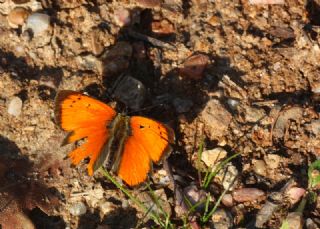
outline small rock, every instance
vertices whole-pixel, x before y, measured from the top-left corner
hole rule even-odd
[[[213,26],[217,26],[220,25],[220,21],[219,17],[214,15],[215,16],[211,16],[208,20],[208,23]]]
[[[308,126],[310,130],[313,134],[317,136],[320,135],[320,120],[318,119],[314,119],[316,120],[312,120],[310,124]]]
[[[215,177],[215,179],[222,183],[222,186],[225,188],[223,189],[233,190],[234,187],[236,182],[235,181],[239,173],[236,167],[230,163],[227,163],[225,167],[221,169]]]
[[[182,68],[180,68],[180,75],[186,78],[197,80],[200,80],[203,76],[204,71],[207,66],[209,62],[209,57],[203,54],[197,54],[188,58],[183,64]]]
[[[212,172],[213,171],[215,170],[217,165],[224,159],[226,158],[227,154],[227,153],[223,148],[219,147],[216,148],[211,150],[207,150],[203,151],[201,155],[201,159],[208,167],[212,168]]]
[[[217,229],[228,229],[233,227],[233,219],[231,213],[226,211],[227,210],[221,209],[217,209],[213,214],[211,218],[213,223],[214,228]]]
[[[9,100],[8,108],[8,112],[9,114],[14,116],[17,117],[21,114],[23,102],[22,101],[20,98],[15,96],[16,97],[11,98],[10,102]]]
[[[307,229],[318,229],[319,228],[316,224],[311,218],[307,218],[306,223],[305,224]]]
[[[255,173],[262,176],[266,176],[267,174],[266,163],[262,160],[253,160],[253,169]]]
[[[155,171],[153,175],[153,179],[155,182],[156,183],[160,185],[166,185],[166,186],[170,184],[171,181],[169,176],[168,175],[166,170],[164,169],[160,169],[156,171]]]
[[[173,104],[178,114],[179,113],[184,113],[189,111],[193,105],[193,102],[191,100],[176,98],[173,100]]]
[[[303,217],[301,213],[297,212],[292,212],[287,215],[286,219],[287,223],[288,221],[289,229],[302,229],[303,227]]]
[[[266,114],[264,110],[262,109],[260,109],[252,107],[246,106],[245,111],[245,121],[251,123],[255,123],[262,119],[262,118],[266,116]]]
[[[151,24],[151,29],[154,34],[161,35],[169,35],[175,33],[175,31],[174,27],[172,23],[165,19],[164,19],[160,21],[153,21]]]
[[[87,210],[86,205],[82,202],[78,202],[76,203],[75,203],[71,206],[69,210],[70,211],[70,215],[71,214],[74,216],[80,216],[85,214]]]
[[[77,55],[76,60],[79,65],[79,67],[85,70],[95,71],[99,73],[103,73],[103,67],[104,69],[102,61],[93,55],[89,54],[89,55],[82,56],[78,56]]]
[[[40,35],[41,34],[47,30],[48,30],[50,23],[50,18],[48,15],[41,13],[32,13],[27,19],[26,29],[31,29],[33,32],[34,36]]]
[[[197,208],[195,208],[199,211],[203,210],[204,207],[206,202],[207,196],[206,192],[203,190],[199,190],[196,185],[191,185],[186,187],[185,187],[183,191],[185,198],[187,198],[190,203],[192,206],[197,205]]]
[[[264,157],[264,160],[269,170],[270,169],[272,170],[278,168],[280,163],[281,157],[279,155],[273,154],[269,154]]]
[[[115,22],[121,27],[126,26],[124,25],[129,25],[131,20],[130,15],[130,11],[126,9],[117,9],[116,11],[115,9],[114,16]]]
[[[160,7],[161,3],[161,1],[159,0],[138,0],[136,1],[139,6],[146,8],[151,8]]]
[[[201,119],[205,125],[205,131],[208,137],[212,140],[216,140],[221,137],[225,135],[227,131],[232,118],[232,116],[221,104],[218,100],[213,99],[208,101],[204,109],[201,113]]]
[[[119,42],[101,56],[101,60],[102,59],[104,64],[103,69],[103,74],[107,77],[118,76],[126,70],[129,66],[130,61],[133,51],[133,49],[131,45],[127,42]]]
[[[312,92],[316,94],[320,94],[320,81],[316,81],[311,83],[311,88]]]
[[[97,33],[94,29],[90,35],[90,44],[92,51],[93,54],[97,56],[101,54],[104,50],[104,46],[100,40],[98,38],[98,31]]]
[[[301,198],[302,198],[306,191],[305,189],[297,187],[292,187],[288,190],[287,190],[286,194],[289,198],[291,204],[293,205],[298,202],[299,202]]]
[[[134,110],[139,110],[143,104],[145,99],[146,91],[145,86],[138,80],[130,76],[124,76],[116,86],[116,87],[113,94],[115,98],[122,102],[127,106]]]
[[[8,22],[11,27],[14,28],[18,28],[18,26],[20,26],[24,24],[29,15],[29,14],[28,10],[22,7],[17,7],[10,11],[10,12],[7,17]]]
[[[116,210],[116,206],[112,203],[107,201],[105,202],[103,202],[100,206],[101,213],[104,215],[108,215],[109,214],[115,210]]]
[[[263,191],[256,188],[243,188],[241,189],[240,189],[233,191],[232,195],[234,200],[238,202],[250,202],[259,199],[259,198],[264,196],[265,194]]]
[[[158,189],[153,192],[153,194],[157,200],[157,201],[159,204],[156,203],[153,198],[149,192],[140,192],[137,197],[139,200],[141,202],[147,207],[149,211],[152,211],[161,216],[163,216],[163,210],[169,217],[172,213],[172,212],[170,204],[168,200],[165,192],[164,189]]]
[[[227,207],[232,207],[234,203],[233,200],[233,198],[231,194],[225,194],[222,198],[222,203]]]
[[[239,105],[239,101],[234,99],[229,98],[227,101],[227,103],[232,110],[236,110],[238,105]]]
[[[255,226],[255,227],[259,228],[263,228],[263,225],[271,218],[273,214],[279,206],[279,205],[276,204],[271,202],[272,201],[266,201],[266,202],[258,212],[256,217]]]
[[[281,63],[280,62],[276,62],[273,66],[273,70],[276,71],[278,71],[281,67]]]
[[[275,140],[281,139],[285,136],[285,132],[287,129],[288,124],[290,121],[291,120],[296,120],[298,123],[302,118],[304,110],[302,107],[288,107],[290,108],[283,109],[280,113],[278,118],[274,126],[273,133],[273,139],[277,139]]]

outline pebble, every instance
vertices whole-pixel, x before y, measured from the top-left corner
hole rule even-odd
[[[305,224],[307,229],[318,229],[319,228],[316,224],[311,218],[307,218],[306,223]]]
[[[278,168],[280,163],[281,157],[279,155],[275,154],[269,154],[264,157],[264,161],[265,161],[268,168],[269,169],[273,170],[274,169]]]
[[[175,98],[173,101],[173,106],[174,106],[177,113],[185,113],[189,111],[193,105],[193,102],[192,101],[187,99]]]
[[[17,117],[21,114],[23,102],[22,101],[20,98],[15,96],[16,97],[11,98],[8,105],[8,112],[9,114],[14,116]]]
[[[229,98],[227,101],[227,103],[232,110],[236,110],[238,105],[239,105],[239,101],[234,99]]]
[[[116,206],[112,203],[107,201],[103,203],[100,206],[101,213],[104,215],[107,215],[115,210],[116,210]]]
[[[224,107],[218,100],[212,99],[207,102],[207,103],[200,116],[201,119],[205,125],[205,131],[210,140],[216,140],[220,138],[226,134],[228,129],[228,127],[232,119],[232,116]]]
[[[160,7],[161,3],[161,1],[159,0],[138,0],[136,1],[139,6],[142,7],[147,8],[151,8]]]
[[[103,69],[103,74],[107,77],[118,76],[126,70],[129,66],[130,61],[133,51],[132,45],[127,42],[119,42],[116,44],[101,56],[104,64]]]
[[[316,120],[312,120],[309,126],[310,129],[313,134],[317,136],[320,135],[320,120],[318,119],[314,119]]]
[[[117,85],[115,89],[113,94],[115,98],[122,102],[128,107],[134,110],[139,110],[143,104],[145,100],[146,90],[145,86],[138,80],[128,75],[123,77]]]
[[[17,7],[10,11],[10,12],[7,17],[8,22],[11,27],[14,28],[18,28],[18,26],[20,26],[24,24],[29,15],[29,14],[28,10],[22,7]]]
[[[70,215],[71,214],[74,216],[80,216],[85,214],[87,210],[86,205],[82,202],[78,202],[76,203],[75,203],[71,206],[69,210],[70,211]]]
[[[263,160],[253,160],[253,169],[255,173],[262,176],[266,176],[267,175],[267,171],[266,164]]]
[[[225,194],[222,198],[222,200],[221,200],[224,206],[225,205],[227,207],[232,207],[234,204],[233,198],[231,194]]]
[[[75,58],[77,63],[79,64],[79,67],[85,69],[85,70],[96,71],[100,73],[102,73],[104,68],[103,64],[101,60],[95,56],[90,54],[86,55],[80,55]]]
[[[306,192],[306,190],[302,188],[296,187],[292,187],[288,190],[287,190],[286,194],[289,198],[291,204],[293,205],[298,202],[299,202],[302,197],[303,197]]]
[[[40,35],[48,29],[50,24],[50,18],[48,15],[41,13],[32,13],[27,19],[27,23],[26,25],[27,29],[31,29],[33,32],[34,36]]]
[[[263,225],[271,218],[273,214],[279,206],[279,205],[276,204],[270,201],[266,201],[266,202],[258,212],[256,217],[255,226],[255,227],[259,228],[263,228]]]
[[[175,30],[173,24],[169,21],[165,19],[158,21],[153,21],[151,24],[151,29],[154,34],[161,35],[169,35],[175,33]]]
[[[114,13],[114,17],[116,24],[120,26],[121,27],[125,26],[130,24],[131,20],[130,15],[130,11],[127,9],[116,9]]]
[[[227,163],[223,169],[222,168],[214,178],[221,182],[225,190],[233,190],[234,187],[236,182],[235,181],[235,180],[239,173],[236,167],[229,162],[230,163]]]
[[[172,213],[172,212],[170,204],[167,198],[167,196],[164,190],[165,189],[160,189],[153,191],[153,194],[157,200],[158,204],[155,202],[153,196],[152,198],[149,192],[140,192],[137,197],[139,201],[143,203],[148,209],[148,211],[152,211],[156,214],[160,216],[163,216],[163,210],[169,217]]]
[[[185,198],[187,198],[191,205],[192,206],[197,205],[197,210],[200,211],[205,207],[205,205],[207,197],[207,193],[203,190],[199,190],[197,186],[195,185],[192,185],[185,187],[183,191]]]
[[[256,188],[244,188],[240,189],[233,191],[232,195],[234,200],[237,202],[250,202],[256,200],[265,195],[265,194],[263,191]]]
[[[302,107],[290,107],[292,108],[285,109],[280,113],[278,118],[274,126],[273,133],[273,138],[277,140],[277,139],[281,139],[285,136],[288,124],[291,121],[289,120],[294,120],[298,122],[302,119],[303,114],[304,110]]]
[[[187,59],[183,64],[182,68],[180,68],[180,74],[181,76],[189,79],[198,80],[202,79],[204,75],[204,71],[207,66],[209,62],[209,58],[207,55],[201,54],[197,54],[187,58]]]
[[[213,26],[217,26],[220,25],[220,18],[216,16],[212,16],[208,19],[208,23]]]
[[[287,215],[286,220],[288,222],[289,228],[287,229],[302,229],[303,227],[303,217],[301,213],[297,212],[292,212]]]
[[[252,107],[247,106],[245,109],[245,121],[251,123],[255,123],[262,119],[262,118],[266,116],[266,114],[264,110],[262,109],[260,109]]]
[[[223,209],[217,209],[213,214],[211,218],[213,223],[214,228],[217,229],[229,229],[233,227],[233,219],[231,213]]]
[[[217,148],[211,150],[207,150],[203,151],[201,155],[201,159],[208,167],[212,168],[212,172],[213,171],[215,170],[217,165],[224,159],[225,159],[227,155],[227,151],[226,151],[222,148],[221,147],[217,147]]]
[[[312,82],[311,85],[311,89],[313,93],[318,94],[320,93],[320,81],[314,81],[316,82]]]

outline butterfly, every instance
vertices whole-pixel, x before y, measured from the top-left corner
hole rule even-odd
[[[92,176],[97,169],[104,164],[108,169],[115,173],[126,183],[130,186],[134,186],[141,183],[146,180],[149,171],[151,170],[152,162],[158,163],[163,156],[168,154],[171,150],[170,144],[174,143],[174,133],[172,129],[164,124],[148,118],[139,116],[127,116],[117,112],[110,106],[100,101],[78,92],[67,90],[58,91],[55,101],[55,119],[57,124],[68,133],[62,144],[63,145],[84,140],[82,144],[69,153],[72,163],[76,165],[86,158],[90,159],[87,166],[88,174]]]

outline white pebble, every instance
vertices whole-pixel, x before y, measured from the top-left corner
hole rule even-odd
[[[48,15],[41,13],[34,13],[30,15],[27,20],[26,27],[31,29],[32,30],[34,35],[36,36],[42,33],[49,28],[50,21],[50,17]]]
[[[72,215],[76,216],[80,216],[85,214],[87,210],[86,207],[86,206],[83,202],[80,202],[73,204],[70,208],[69,210]]]
[[[201,155],[201,159],[207,166],[212,168],[213,172],[215,169],[217,164],[218,164],[227,156],[227,152],[222,148],[221,147],[217,147],[217,148],[211,150],[207,150],[203,151]]]
[[[15,96],[16,97],[11,98],[11,99],[8,105],[8,113],[11,115],[18,117],[21,113],[22,108],[22,104],[23,104],[21,99],[20,98]]]
[[[231,109],[235,110],[239,104],[239,101],[229,98],[227,101],[227,102]]]

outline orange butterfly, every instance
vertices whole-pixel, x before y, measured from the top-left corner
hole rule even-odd
[[[170,143],[174,143],[174,133],[170,128],[161,123],[145,117],[135,116],[131,117],[118,113],[108,105],[90,97],[74,91],[63,90],[57,94],[55,104],[55,119],[62,129],[69,132],[62,144],[63,145],[83,139],[87,141],[68,154],[73,164],[77,165],[85,158],[89,157],[90,161],[87,167],[90,176],[106,161],[106,167],[116,174],[130,186],[136,185],[146,180],[148,172],[150,171],[151,161],[158,162],[170,149]]]

